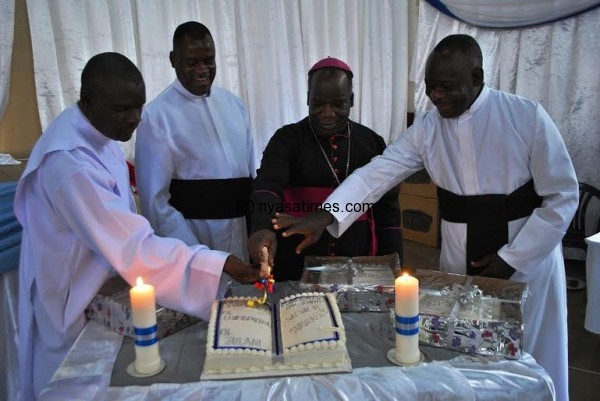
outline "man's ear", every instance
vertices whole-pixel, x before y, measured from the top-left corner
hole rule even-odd
[[[169,58],[172,68],[175,68],[175,56],[174,51],[171,51],[169,54]]]
[[[80,94],[80,98],[78,102],[81,108],[85,110],[89,109],[90,104],[91,100],[91,93],[89,89],[87,88],[81,88]]]
[[[310,96],[310,91],[307,91],[307,98],[306,102],[307,106],[310,106],[309,102]]]
[[[475,67],[472,72],[473,86],[481,86],[483,83],[484,77],[483,73],[483,69],[480,67]]]
[[[350,107],[353,107],[354,101],[354,93],[352,92],[350,96]]]

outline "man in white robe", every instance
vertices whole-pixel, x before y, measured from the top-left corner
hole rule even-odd
[[[275,229],[288,228],[283,235],[303,234],[306,238],[297,248],[298,253],[317,239],[326,227],[334,236],[343,233],[359,215],[344,209],[346,203],[375,202],[388,190],[418,170],[425,168],[437,186],[449,196],[467,202],[485,199],[479,208],[493,218],[499,211],[498,197],[505,199],[506,205],[510,205],[516,192],[536,190],[528,195],[535,206],[530,207],[527,215],[514,219],[509,216],[504,221],[505,239],[490,254],[481,254],[475,259],[467,259],[468,248],[476,242],[485,242],[498,234],[490,231],[468,244],[468,224],[441,219],[442,243],[440,269],[445,272],[478,274],[524,282],[529,285],[530,295],[525,302],[524,325],[524,347],[548,372],[554,383],[558,401],[568,400],[568,358],[566,289],[561,240],[578,204],[578,184],[570,158],[558,129],[541,106],[530,100],[486,87],[483,82],[481,50],[474,39],[466,35],[451,35],[440,42],[428,58],[425,79],[427,95],[437,108],[422,115],[380,156],[376,157],[366,166],[355,171],[324,203],[340,205],[340,212],[318,212],[300,221],[284,214],[274,220]],[[440,207],[443,211],[446,205],[440,200]]]
[[[178,238],[190,245],[201,243],[215,249],[230,252],[248,261],[246,217],[251,189],[251,180],[256,172],[253,143],[248,114],[241,100],[226,90],[212,85],[216,74],[215,47],[211,34],[205,26],[196,22],[185,22],[175,30],[170,61],[177,74],[177,79],[145,108],[137,133],[135,163],[137,185],[141,203],[141,211],[148,219],[158,235]]]
[[[22,400],[34,400],[47,384],[86,323],[84,310],[106,279],[116,271],[133,285],[138,276],[155,286],[157,301],[163,305],[204,319],[208,319],[212,302],[223,295],[226,273],[239,281],[252,282],[258,278],[258,271],[227,252],[213,251],[203,245],[188,246],[179,240],[155,236],[147,220],[136,213],[130,189],[127,166],[118,141],[128,141],[139,122],[145,98],[145,87],[139,70],[125,57],[117,53],[103,53],[90,59],[83,71],[81,93],[78,104],[67,109],[52,122],[35,145],[24,173],[19,182],[15,199],[15,213],[23,228],[20,268],[19,321],[19,357]]]

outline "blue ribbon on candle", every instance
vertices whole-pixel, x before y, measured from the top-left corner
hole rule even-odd
[[[152,334],[157,332],[157,326],[156,324],[154,325],[146,328],[142,328],[134,327],[134,334],[137,336],[143,336]]]
[[[146,328],[142,328],[134,327],[135,345],[140,346],[149,346],[154,344],[158,342],[157,333],[157,324]]]
[[[399,335],[409,336],[413,335],[418,334],[419,330],[419,315],[414,316],[410,317],[406,317],[400,316],[396,314],[395,317],[395,326],[396,333],[401,334]]]

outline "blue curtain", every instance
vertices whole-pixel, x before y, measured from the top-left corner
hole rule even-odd
[[[13,205],[17,182],[10,182],[6,183],[0,183],[0,274],[18,267],[22,229],[14,214]]]

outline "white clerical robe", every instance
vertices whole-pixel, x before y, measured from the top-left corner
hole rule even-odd
[[[536,193],[543,198],[543,203],[531,216],[510,222],[508,243],[499,250],[498,254],[517,271],[510,279],[528,283],[530,294],[525,303],[524,326],[524,348],[547,370],[554,382],[558,400],[568,400],[567,320],[565,276],[561,240],[578,204],[578,184],[570,158],[558,129],[541,106],[527,99],[485,87],[470,108],[457,118],[443,119],[435,109],[422,116],[378,157],[354,173],[327,199],[326,203],[374,202],[392,187],[420,169],[425,168],[436,185],[458,195],[509,194],[533,178]],[[442,243],[440,269],[446,272],[466,274],[466,224],[441,221]],[[340,212],[333,213],[336,222],[328,228],[332,234],[339,235],[358,217],[358,213],[350,213],[340,206]]]
[[[137,130],[135,162],[137,187],[139,192],[142,212],[148,219],[158,235],[179,238],[189,245],[201,243],[215,249],[230,252],[244,260],[248,261],[246,221],[244,217],[229,219],[186,219],[179,211],[169,204],[170,195],[169,188],[172,179],[189,180],[229,179],[256,176],[256,165],[248,114],[241,100],[226,90],[213,86],[209,96],[196,96],[185,89],[178,79],[145,107],[140,125]]]
[[[25,400],[34,399],[48,382],[85,324],[84,310],[104,282],[115,270],[132,285],[139,275],[156,288],[157,303],[207,320],[212,302],[223,295],[222,269],[228,253],[210,250],[202,245],[189,247],[179,240],[155,236],[147,220],[135,213],[124,156],[118,143],[105,137],[90,124],[77,107],[73,106],[61,113],[43,134],[34,147],[26,169],[19,183],[15,199],[15,213],[23,228],[20,268],[19,320],[19,352],[21,388]]]

